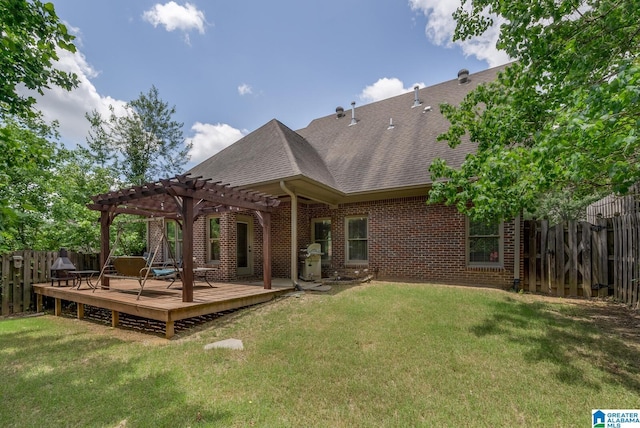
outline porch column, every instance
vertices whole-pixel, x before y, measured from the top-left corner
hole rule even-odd
[[[298,253],[297,230],[297,221],[298,201],[295,193],[287,187],[284,181],[280,181],[280,187],[291,197],[291,280],[293,285],[297,285],[298,275]]]
[[[111,216],[108,211],[101,211],[100,226],[101,224],[100,261],[100,268],[103,269],[107,262],[110,252],[110,234]],[[110,288],[109,278],[103,275],[101,279],[101,288],[106,289]]]
[[[183,285],[182,300],[184,302],[193,302],[193,225],[194,221],[193,212],[193,198],[189,196],[183,196],[182,201],[183,239],[182,278]]]
[[[263,212],[262,214],[263,240],[263,275],[264,289],[271,289],[272,274],[271,269],[271,236],[270,231],[271,221],[269,212]]]

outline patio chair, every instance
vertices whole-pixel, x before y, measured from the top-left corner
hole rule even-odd
[[[153,279],[164,280],[171,280],[167,288],[170,288],[179,276],[181,267],[181,262],[177,263],[172,259],[168,259],[161,267],[157,268],[151,268],[151,272],[153,276]]]
[[[137,280],[140,286],[140,291],[138,292],[137,299],[138,300],[146,282],[149,276],[149,269],[147,259],[141,256],[121,256],[112,258],[112,265],[115,273],[104,274],[107,277],[116,279],[133,279]]]

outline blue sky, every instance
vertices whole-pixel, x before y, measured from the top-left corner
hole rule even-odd
[[[121,112],[124,104],[156,85],[162,99],[177,108],[175,119],[184,123],[184,136],[195,145],[187,168],[203,160],[275,117],[294,130],[305,127],[311,120],[334,113],[336,106],[349,108],[352,101],[360,105],[412,90],[414,85],[427,86],[455,78],[459,69],[466,68],[474,72],[504,63],[509,59],[495,48],[495,30],[482,39],[453,45],[451,37],[455,24],[450,15],[459,5],[459,0],[278,0],[188,1],[111,0],[107,1],[53,0],[58,15],[76,36],[77,54],[62,53],[58,67],[78,73],[82,84],[70,94],[53,88],[38,99],[38,105],[48,120],[59,120],[62,140],[68,146],[83,144],[89,127],[83,113],[94,110],[106,113],[110,104]]]

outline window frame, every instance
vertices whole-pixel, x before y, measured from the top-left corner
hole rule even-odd
[[[328,240],[321,239],[317,239],[315,235],[315,225],[318,223],[329,222],[329,228],[332,232],[332,219],[329,217],[323,217],[321,218],[311,218],[311,239],[312,243],[328,242],[329,253],[321,255],[321,261],[322,265],[331,265],[332,256],[333,248],[332,250],[333,241],[333,237],[331,232]],[[322,243],[321,246],[322,249]]]
[[[474,222],[468,216],[466,217],[465,238],[466,243],[465,250],[466,264],[470,267],[504,268],[504,222],[500,222],[498,226],[498,235],[470,235],[471,225]],[[498,250],[499,254],[498,258],[495,262],[487,261],[479,262],[471,261],[470,246],[471,240],[474,238],[493,238],[498,238]]]
[[[181,260],[183,255],[183,239],[182,228],[179,223],[175,220],[166,220],[164,226],[164,232],[167,239],[166,245],[170,248],[165,248],[166,259],[173,258],[177,262]],[[174,225],[174,236],[170,238],[168,228],[170,223]]]
[[[221,241],[222,237],[221,220],[221,216],[219,215],[206,216],[206,254],[207,264],[214,265],[219,265],[221,262],[222,254],[222,248]],[[219,227],[219,235],[216,239],[211,237],[211,230],[210,223],[212,219],[217,219]],[[219,249],[219,255],[220,259],[213,259],[211,252],[211,245],[213,240],[217,240]]]
[[[368,215],[354,215],[350,216],[345,216],[345,265],[361,265],[369,263],[369,219]],[[366,236],[364,239],[362,238],[353,239],[349,238],[349,224],[350,220],[355,220],[358,219],[364,219],[366,222]],[[351,259],[349,248],[350,241],[357,241],[364,241],[366,244],[366,249],[367,259]]]

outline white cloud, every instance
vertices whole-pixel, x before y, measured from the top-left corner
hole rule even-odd
[[[245,83],[239,85],[237,89],[238,89],[238,93],[242,96],[246,95],[251,94],[253,93],[252,88],[251,86]]]
[[[75,73],[79,80],[79,86],[70,92],[55,86],[44,90],[44,97],[34,93],[28,93],[37,99],[36,108],[42,112],[44,119],[50,122],[56,119],[59,123],[59,129],[63,142],[71,145],[83,144],[90,128],[89,123],[85,117],[85,113],[96,110],[105,117],[109,114],[109,105],[113,105],[117,114],[124,114],[125,101],[118,100],[108,96],[100,95],[90,79],[96,78],[99,74],[86,60],[83,54],[79,50],[74,53],[63,51],[58,51],[59,59],[55,67],[61,70]]]
[[[196,133],[193,137],[187,138],[187,143],[192,143],[193,146],[190,152],[191,157],[190,161],[195,164],[199,163],[212,156],[241,138],[247,134],[248,130],[241,130],[234,128],[227,124],[217,123],[217,125],[197,122],[190,129]]]
[[[189,43],[188,31],[196,30],[201,34],[205,34],[205,25],[206,21],[204,13],[188,2],[183,7],[173,1],[163,4],[156,4],[150,9],[144,12],[142,16],[143,19],[156,27],[160,25],[164,26],[166,31],[180,30],[184,32],[186,42]]]
[[[459,46],[466,56],[473,56],[488,63],[491,68],[512,61],[504,51],[496,50],[496,43],[498,39],[500,25],[505,22],[501,17],[494,17],[494,25],[481,36],[462,42],[451,42],[456,25],[452,15],[460,6],[460,0],[409,0],[409,4],[412,10],[421,11],[427,18],[425,33],[429,41],[436,45],[450,47]]]
[[[360,94],[360,99],[366,102],[372,102],[388,98],[411,91],[416,86],[424,87],[426,85],[421,82],[410,86],[409,88],[405,88],[403,82],[396,78],[385,78],[380,79],[372,85],[366,87]]]

